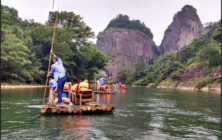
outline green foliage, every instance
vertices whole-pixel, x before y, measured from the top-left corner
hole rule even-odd
[[[199,81],[195,87],[198,89],[200,89],[206,86],[208,82],[206,80],[203,80]]]
[[[104,67],[107,62],[107,58],[104,54],[92,47],[92,43],[88,39],[94,36],[94,34],[88,26],[82,21],[82,17],[71,12],[50,12],[49,19],[45,24],[36,23],[32,20],[25,20],[23,21],[19,18],[16,10],[12,8],[6,6],[2,6],[1,12],[2,12],[1,19],[2,17],[1,36],[1,50],[2,55],[1,59],[2,65],[1,69],[2,71],[1,80],[4,82],[11,82],[18,83],[16,82],[31,83],[37,83],[41,84],[45,82],[45,77],[48,67],[48,61],[50,49],[51,48],[52,38],[56,16],[58,16],[57,26],[55,34],[54,46],[53,50],[62,60],[67,72],[68,81],[69,80],[74,78],[78,79],[82,78],[93,79],[94,74],[98,73],[98,71]]]
[[[135,72],[134,73],[135,79],[138,79],[144,77],[146,74],[144,70],[146,69],[146,63],[142,57],[141,60],[140,58],[135,66]]]
[[[146,27],[146,25],[139,20],[130,20],[128,16],[126,15],[119,14],[117,17],[110,21],[110,22],[106,28],[106,29],[111,28],[118,28],[133,29],[140,31],[152,38],[153,38],[153,35],[148,27]]]
[[[211,27],[213,30],[208,29],[210,31],[206,34],[202,35],[194,40],[191,44],[183,48],[177,52],[170,53],[166,53],[160,56],[155,60],[153,64],[149,65],[145,68],[139,69],[146,74],[142,76],[137,78],[133,77],[135,78],[130,82],[139,85],[146,85],[149,83],[153,83],[153,82],[157,84],[161,82],[163,80],[167,78],[170,78],[177,81],[181,80],[181,77],[186,70],[189,70],[194,68],[200,65],[203,65],[205,70],[205,74],[210,74],[212,69],[212,67],[216,67],[220,65],[221,63],[221,50],[220,43],[215,36],[219,36],[220,34],[218,31],[222,30],[220,26],[214,26],[218,24],[216,24]],[[196,87],[199,89],[205,86],[206,86],[207,82],[206,79],[205,81],[201,81],[197,83]],[[136,72],[132,75],[136,75],[139,71],[134,71]]]
[[[140,79],[134,82],[133,84],[136,85],[146,86],[148,82],[146,77],[141,79]]]
[[[24,67],[29,67],[32,63],[29,56],[30,55],[30,51],[23,41],[18,38],[13,32],[10,28],[6,28],[3,30],[2,31],[4,35],[1,44],[1,65],[2,75],[1,80],[4,81],[11,81],[11,79],[20,80],[24,82],[29,82],[33,80],[30,78],[30,74],[27,74],[27,69],[24,69]]]
[[[206,64],[210,66],[210,67],[220,65],[221,61],[221,55],[220,50],[213,46],[209,46],[204,48],[198,53],[198,57],[200,61],[208,63]]]
[[[181,76],[183,73],[183,71],[181,70],[177,70],[175,71],[170,74],[170,78],[174,80],[180,80]]]
[[[129,68],[122,68],[118,70],[117,75],[117,79],[123,83],[126,83],[127,79],[131,74],[131,72]]]
[[[21,18],[18,17],[18,13],[16,9],[12,8],[10,8],[7,6],[2,6],[1,4],[1,24],[13,25],[18,24],[21,22]]]
[[[54,26],[56,22],[57,26],[62,27],[66,29],[67,29],[72,32],[73,40],[75,43],[75,44],[79,46],[84,45],[88,45],[89,43],[88,38],[94,37],[94,33],[92,32],[90,27],[85,24],[82,20],[82,17],[72,12],[63,11],[59,12],[58,11],[54,12],[50,12],[49,14],[49,18],[47,22],[46,23],[47,25]]]

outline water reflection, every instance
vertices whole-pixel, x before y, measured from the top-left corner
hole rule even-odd
[[[124,93],[126,93],[126,89],[118,89],[118,93],[126,94]]]
[[[39,109],[37,105],[41,105],[43,94],[42,96],[43,90],[29,90],[27,89],[15,91],[2,91],[1,113],[1,129],[2,139],[221,139],[220,127],[221,123],[220,115],[221,109],[220,95],[211,93],[191,92],[153,89],[141,88],[143,87],[133,88],[130,87],[126,90],[122,90],[112,89],[117,91],[115,94],[98,94],[94,95],[95,101],[101,104],[109,104],[115,106],[116,110],[112,115],[90,115],[86,116],[70,115],[54,115],[44,116],[39,114]]]
[[[96,94],[96,103],[101,104],[105,104],[110,105],[110,96],[112,95],[108,94]]]
[[[88,139],[87,133],[87,128],[89,127],[89,123],[86,117],[82,116],[73,115],[65,116],[58,116],[60,115],[52,116],[42,116],[44,115],[40,116],[40,127],[43,128],[48,128],[48,131],[55,130],[56,130],[56,134],[58,134],[58,137],[64,139],[65,139],[68,137],[75,136],[76,139],[80,138],[83,139]]]

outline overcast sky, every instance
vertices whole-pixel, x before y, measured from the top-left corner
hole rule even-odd
[[[154,36],[154,40],[156,45],[160,45],[164,32],[173,19],[173,17],[184,5],[189,4],[195,7],[202,23],[213,21],[219,21],[221,18],[221,0],[55,0],[55,10],[64,11],[72,11],[82,16],[85,23],[92,28],[96,35],[106,27],[110,20],[120,13],[128,15],[132,19],[137,19],[146,24],[146,26],[150,28]],[[34,21],[43,23],[47,20],[49,12],[52,10],[52,0],[1,0],[2,4],[8,6],[13,7],[18,10],[19,16],[24,19],[34,19]]]

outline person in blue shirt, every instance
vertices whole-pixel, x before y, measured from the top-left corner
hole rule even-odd
[[[53,94],[57,92],[57,83],[54,79],[53,76],[49,76],[49,86],[50,90],[48,104],[51,105],[53,104],[54,96]]]
[[[50,52],[53,56],[53,63],[55,63],[51,65],[51,67],[50,71],[47,76],[48,78],[51,75],[53,75],[54,78],[57,83],[58,96],[58,100],[57,104],[61,104],[62,102],[62,97],[63,87],[66,81],[66,71],[64,67],[61,59],[53,53],[52,49]]]
[[[101,85],[101,86],[105,85],[105,80],[107,80],[103,77],[101,75],[99,81]]]

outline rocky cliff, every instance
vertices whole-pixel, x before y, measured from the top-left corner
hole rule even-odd
[[[164,34],[164,37],[161,43],[160,48],[160,52],[163,53],[171,51],[177,51],[184,47],[184,46],[188,45],[192,42],[194,38],[198,37],[202,32],[203,30],[203,26],[200,20],[196,11],[196,9],[189,5],[187,5],[183,7],[181,11],[180,11],[174,16],[173,21],[168,27]]]
[[[117,75],[118,70],[124,67],[128,68],[133,69],[136,64],[140,59],[144,59],[145,62],[150,63],[157,55],[157,48],[152,38],[145,34],[139,31],[130,29],[110,28],[104,31],[98,35],[96,45],[97,48],[109,56],[111,59],[105,69],[114,79]]]

